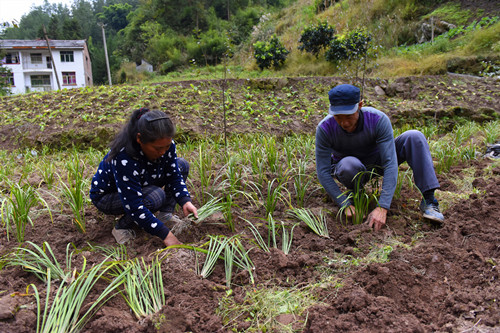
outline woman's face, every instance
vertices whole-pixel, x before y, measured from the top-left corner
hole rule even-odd
[[[154,141],[146,143],[142,143],[140,139],[140,134],[137,134],[137,140],[144,154],[150,161],[154,161],[159,158],[166,153],[170,147],[172,143],[172,138],[168,137],[158,139]]]

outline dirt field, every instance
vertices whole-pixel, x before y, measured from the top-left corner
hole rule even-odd
[[[445,191],[456,191],[455,178],[460,177],[466,168],[475,170],[473,185],[479,193],[457,201],[444,212],[446,220],[443,226],[437,226],[423,220],[418,210],[419,194],[404,187],[401,197],[393,201],[386,228],[376,234],[366,225],[343,225],[330,214],[327,219],[330,238],[320,238],[302,223],[295,229],[291,252],[287,255],[275,249],[267,253],[254,246],[250,253],[255,269],[255,286],[250,285],[249,275],[243,271],[234,276],[232,293],[225,287],[224,263],[219,262],[211,276],[205,280],[196,274],[196,266],[203,258],[186,249],[171,249],[162,264],[167,302],[165,307],[152,318],[136,321],[122,297],[116,296],[104,305],[86,326],[83,332],[252,332],[252,316],[248,310],[228,322],[218,309],[223,301],[237,306],[248,305],[248,293],[267,288],[307,290],[316,303],[299,315],[284,313],[273,318],[273,332],[289,331],[308,332],[500,332],[500,268],[500,166],[491,159],[480,158],[454,167],[448,174],[438,176],[442,191],[437,193],[438,200]],[[499,86],[497,81],[475,81],[459,95],[451,82],[456,79],[434,77],[423,79],[402,79],[385,85],[385,91],[401,99],[398,105],[406,105],[404,112],[391,106],[391,99],[375,94],[375,86],[383,83],[373,81],[367,89],[367,98],[380,108],[385,108],[397,126],[419,112],[427,117],[438,117],[451,110],[458,113],[467,110],[472,111],[471,118],[483,116],[479,109],[498,111]],[[77,250],[74,261],[81,263],[84,255],[89,263],[97,263],[103,260],[103,254],[89,249],[88,244],[111,246],[116,245],[111,232],[114,220],[90,207],[86,210],[87,234],[78,233],[67,216],[55,214],[54,223],[45,215],[37,219],[34,228],[28,226],[25,240],[41,244],[43,240],[49,242],[59,260],[63,263],[67,244],[72,242]],[[19,267],[4,267],[0,272],[0,332],[36,332],[36,307],[33,296],[26,294],[26,288],[31,282],[44,291],[44,283]],[[216,215],[206,222],[183,233],[179,238],[183,243],[203,244],[208,234],[233,235],[226,226],[219,224],[221,217]],[[257,223],[264,214],[240,197],[235,233],[240,233],[250,249],[252,236],[242,217]],[[150,258],[152,253],[163,246],[161,241],[137,229],[137,237],[127,248],[129,256]],[[319,113],[313,115],[307,126],[301,121],[290,121],[286,129],[273,125],[261,127],[260,131],[285,134],[304,126],[303,132],[311,132],[321,117]],[[386,262],[363,262],[356,264],[354,259],[366,257],[374,248],[388,243],[388,239],[396,240]],[[194,117],[189,120],[175,119],[187,132],[201,135],[212,128]],[[315,211],[332,206],[325,194],[319,191],[307,200],[306,207]],[[8,241],[3,231],[0,237],[0,254],[5,254],[19,245],[12,239]],[[17,146],[9,134],[11,126],[1,126],[4,149]],[[28,133],[26,137],[47,138],[58,130],[48,125],[44,133]],[[441,96],[425,109],[419,108],[423,96]],[[256,129],[242,125],[243,120],[235,116],[232,126],[246,132]],[[285,204],[279,204],[275,214],[276,220],[287,219]],[[304,98],[319,98],[316,93],[308,92]],[[310,163],[307,171],[314,174],[314,163]],[[441,81],[446,95],[438,93]],[[328,79],[320,94],[332,83]],[[199,180],[193,179],[193,186],[200,186]],[[100,293],[98,288],[91,296],[95,298]],[[35,185],[40,179],[29,179]],[[2,100],[3,108],[10,101]]]

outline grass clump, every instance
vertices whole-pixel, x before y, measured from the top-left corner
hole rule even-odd
[[[312,230],[318,235],[329,239],[329,234],[328,229],[326,223],[326,217],[321,211],[318,217],[310,210],[305,208],[293,208],[287,212],[301,221],[302,221]]]
[[[117,264],[108,262],[107,259],[87,270],[85,258],[81,272],[68,272],[57,289],[52,303],[49,302],[52,294],[51,273],[50,269],[47,270],[47,282],[45,303],[42,307],[40,294],[37,288],[34,284],[30,284],[27,289],[32,288],[34,292],[37,306],[37,333],[67,333],[80,332],[86,324],[104,303],[105,303],[117,292],[117,288],[124,282],[124,278],[129,274],[129,270],[124,270],[112,280],[110,282],[97,299],[91,301],[87,299],[95,285],[99,280],[104,279],[106,275]]]
[[[16,183],[10,183],[10,194],[1,201],[1,212],[2,224],[5,228],[8,241],[10,238],[10,230],[14,229],[16,240],[21,244],[24,240],[27,223],[33,225],[33,221],[30,215],[30,211],[40,203],[44,204],[48,211],[52,221],[52,214],[47,203],[33,187],[28,184],[20,185]]]
[[[248,327],[247,332],[293,332],[304,327],[307,320],[307,308],[319,303],[311,291],[312,288],[284,288],[275,286],[271,288],[253,289],[247,289],[242,303],[238,303],[232,296],[227,296],[221,299],[216,313],[222,316],[225,327],[236,330],[241,329],[238,325],[236,321],[244,321]],[[293,319],[291,323],[285,324],[279,320],[282,315],[292,316]]]
[[[139,320],[143,318],[149,317],[160,310],[165,304],[165,296],[161,266],[161,261],[155,256],[151,264],[147,264],[142,257],[141,260],[137,258],[120,265],[122,267],[118,271],[118,276],[122,275],[126,272],[124,284],[124,291],[122,294],[134,315]]]

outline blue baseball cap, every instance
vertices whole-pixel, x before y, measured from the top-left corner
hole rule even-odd
[[[334,115],[349,115],[355,113],[358,109],[359,104],[360,100],[360,89],[352,85],[348,84],[343,84],[335,87],[330,90],[328,94],[330,103],[329,114]]]

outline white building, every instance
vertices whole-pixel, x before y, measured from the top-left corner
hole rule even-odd
[[[49,40],[50,52],[46,40],[0,40],[0,49],[5,57],[1,60],[4,67],[10,68],[11,72],[9,79],[11,86],[11,93],[16,94],[34,91],[49,91],[58,89],[58,84],[55,75],[55,70],[57,70],[57,75],[61,89],[68,88],[78,88],[93,85],[90,56],[85,40]],[[55,69],[52,63],[50,53],[52,53]]]

